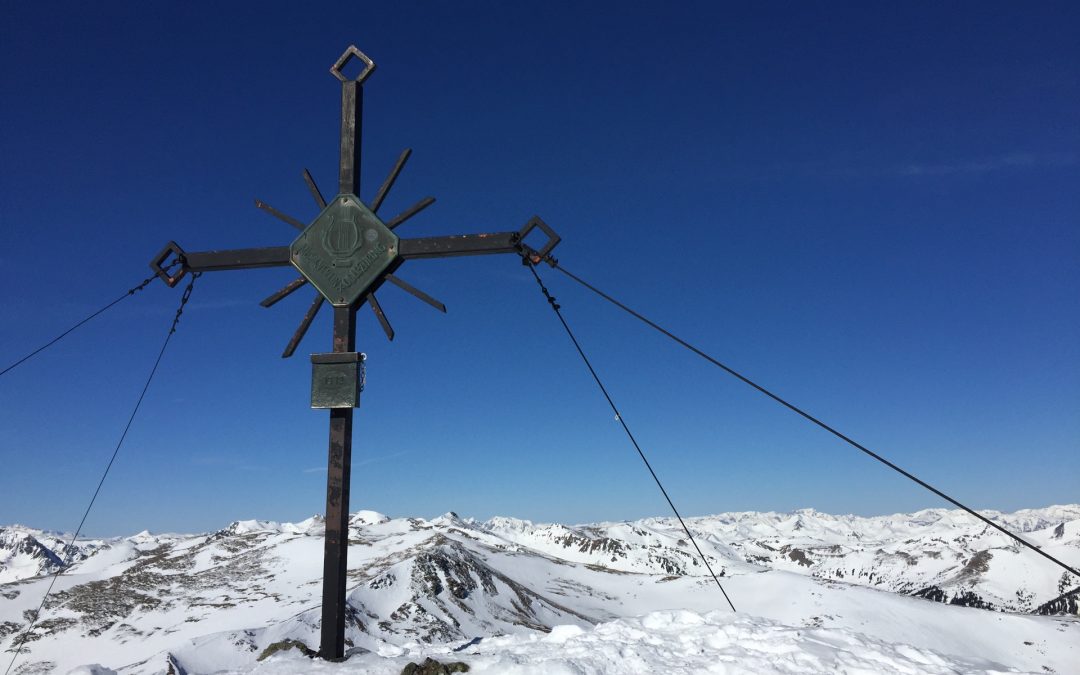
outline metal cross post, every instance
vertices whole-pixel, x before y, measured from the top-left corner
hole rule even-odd
[[[393,341],[394,332],[374,294],[387,280],[444,313],[446,306],[393,274],[408,259],[517,252],[535,263],[545,260],[561,238],[536,215],[519,231],[418,238],[399,238],[393,230],[435,201],[428,196],[384,223],[376,214],[412,152],[406,148],[369,205],[360,199],[363,85],[376,65],[353,45],[349,47],[330,70],[342,84],[339,178],[338,194],[327,203],[306,168],[302,175],[321,212],[307,224],[256,200],[257,207],[302,231],[290,246],[195,252],[187,253],[171,240],[151,262],[151,266],[166,284],[173,288],[187,273],[292,266],[302,274],[260,303],[268,308],[310,282],[318,293],[281,356],[291,357],[325,300],[333,306],[333,352],[312,355],[312,408],[328,408],[330,413],[320,657],[341,660],[345,651],[348,532],[353,409],[358,407],[363,356],[355,351],[357,309],[367,301],[388,338]],[[525,237],[538,227],[549,238],[538,251],[525,244]],[[356,79],[347,78],[342,71],[354,57],[365,65]],[[174,275],[167,271],[170,259],[182,263]]]

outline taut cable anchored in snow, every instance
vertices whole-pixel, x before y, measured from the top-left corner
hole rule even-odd
[[[154,275],[145,279],[141,283],[125,292],[125,293],[103,307],[78,322],[51,340],[0,371],[0,376],[2,376],[57,342],[73,331],[123,300],[142,290],[158,276]],[[165,270],[167,271],[181,262],[177,259]]]
[[[38,608],[33,614],[25,631],[14,640],[13,645],[17,645],[15,652],[5,672],[6,675],[11,671],[41,613],[58,577],[67,566],[68,558],[115,460],[132,424],[156,372],[172,336],[176,331],[178,323],[185,307],[191,296],[195,280],[201,275],[194,273],[185,289],[168,333],[115,448],[76,530],[69,544],[65,547],[63,558],[52,578]]]
[[[953,498],[832,427],[753,381],[684,340],[560,266],[557,260],[548,255],[543,260],[571,279],[664,335],[714,365],[857,449],[988,525],[1073,574],[1080,577],[1080,572],[1000,525]]]
[[[527,257],[522,260],[532,273],[545,297],[552,308],[601,391],[622,427],[663,495],[714,581],[720,590],[732,611],[736,611],[731,600],[719,581],[717,576],[674,504],[629,428],[608,392],[563,316],[560,307],[555,298],[551,295]]]

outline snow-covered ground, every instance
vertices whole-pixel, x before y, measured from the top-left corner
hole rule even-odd
[[[1075,616],[1039,616],[1031,613],[1080,580],[1061,579],[1056,567],[959,512],[936,510],[874,518],[836,516],[805,510],[792,513],[735,513],[691,519],[689,524],[739,612],[733,615],[676,523],[667,519],[571,526],[498,518],[482,523],[448,514],[434,519],[392,519],[367,510],[351,518],[347,643],[360,652],[341,665],[313,661],[292,650],[257,662],[265,647],[288,638],[317,649],[323,527],[318,517],[294,524],[241,520],[216,533],[200,535],[136,535],[126,538],[81,541],[25,647],[14,673],[64,673],[79,665],[97,663],[122,673],[400,672],[405,664],[428,657],[468,663],[474,672],[528,673],[655,672],[831,672],[870,673],[1001,672],[1080,673],[1080,619]],[[42,574],[54,569],[63,538],[22,527],[0,528],[0,572],[18,580],[0,583],[0,647],[7,659],[49,580]],[[1080,505],[990,515],[1074,566],[1080,564]]]
[[[294,653],[271,657],[259,665],[230,672],[274,675],[299,672],[397,674],[410,662],[420,663],[428,656],[443,663],[466,662],[471,672],[510,675],[583,675],[617,673],[688,675],[711,673],[759,675],[780,674],[865,673],[869,675],[984,673],[1012,672],[993,662],[949,657],[910,645],[886,643],[849,630],[795,628],[761,618],[716,611],[704,615],[686,610],[668,610],[605,623],[586,629],[575,626],[557,626],[548,634],[511,635],[484,640],[464,650],[429,649],[396,657],[358,655],[344,664],[315,663]]]

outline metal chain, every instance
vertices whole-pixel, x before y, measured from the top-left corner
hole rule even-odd
[[[196,272],[191,275],[189,283],[183,292],[179,306],[177,310],[171,327],[169,333],[170,337],[175,332],[180,319],[186,305],[191,297],[196,279],[201,276],[201,273]]]
[[[360,353],[359,360],[359,391],[363,393],[366,383],[366,362],[367,358],[366,353]]]

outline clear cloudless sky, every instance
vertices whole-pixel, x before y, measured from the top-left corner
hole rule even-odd
[[[0,368],[145,278],[149,259],[171,238],[190,250],[288,245],[296,231],[253,207],[256,196],[307,222],[317,212],[300,174],[308,166],[325,193],[335,192],[340,88],[327,69],[353,41],[379,64],[365,88],[362,196],[369,200],[404,146],[415,152],[382,211],[390,216],[430,193],[439,202],[398,230],[402,237],[516,229],[537,213],[562,234],[561,263],[758,381],[972,506],[1008,510],[1080,501],[1080,7],[1075,2],[749,3],[164,3],[5,3],[0,15]],[[408,262],[399,275],[448,304],[445,317],[391,286],[380,295],[398,338],[390,345],[366,307],[358,314],[359,349],[369,354],[368,387],[356,416],[351,508],[428,517],[445,512],[575,522],[667,515],[667,507],[526,270],[511,255]],[[257,302],[296,276],[281,268],[204,274],[87,525],[88,534],[212,530],[240,518],[299,520],[324,510],[327,412],[309,410],[310,354],[330,349],[330,312],[323,311],[293,360],[278,358],[313,296],[309,288],[266,310]],[[683,514],[809,508],[878,515],[948,505],[548,270],[540,270]],[[127,419],[182,293],[156,283],[0,379],[0,522],[73,531]]]

